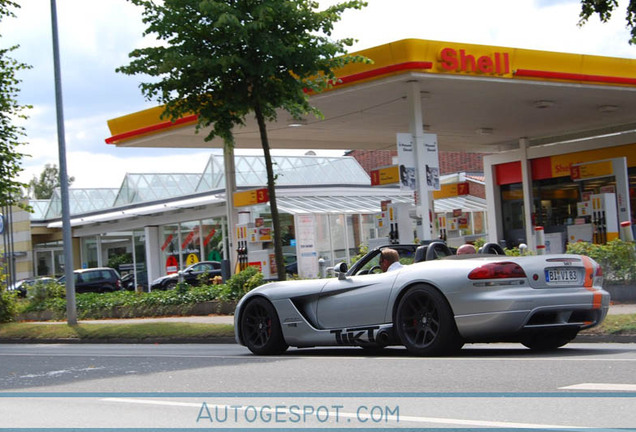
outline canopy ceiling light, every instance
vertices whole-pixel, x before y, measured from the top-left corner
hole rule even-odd
[[[493,128],[489,128],[485,127],[483,128],[478,128],[475,132],[479,135],[485,136],[486,135],[492,135],[493,133]]]
[[[602,113],[612,113],[618,111],[619,107],[615,105],[603,105],[598,107],[598,111]]]
[[[544,109],[553,107],[555,104],[555,102],[554,101],[546,100],[538,100],[533,103],[534,107],[538,109]]]

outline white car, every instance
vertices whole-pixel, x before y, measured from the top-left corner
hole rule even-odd
[[[380,247],[371,251],[349,269],[343,262],[335,267],[338,276],[334,278],[270,283],[253,290],[241,299],[235,313],[235,339],[256,354],[280,354],[290,346],[302,347],[347,345],[367,348],[380,348],[391,345],[403,345],[413,354],[426,356],[450,354],[460,349],[464,343],[485,342],[519,342],[532,349],[541,350],[557,349],[574,339],[580,330],[598,325],[606,317],[610,300],[609,293],[602,289],[602,268],[589,257],[569,254],[528,256],[507,256],[497,244],[487,244],[478,255],[454,255],[444,243],[434,242],[427,246],[407,245],[386,246],[396,249],[405,265],[398,270],[378,274]]]

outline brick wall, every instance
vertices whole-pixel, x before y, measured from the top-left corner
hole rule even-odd
[[[483,158],[484,154],[478,153],[457,152],[439,151],[440,167],[440,174],[442,175],[460,172],[483,172]],[[393,165],[393,157],[397,157],[397,150],[351,150],[345,155],[354,157],[360,164],[364,168],[367,173],[380,167]]]

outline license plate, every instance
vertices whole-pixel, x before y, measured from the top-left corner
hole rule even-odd
[[[574,283],[578,282],[579,278],[579,271],[576,269],[546,269],[545,272],[546,282],[551,283]]]

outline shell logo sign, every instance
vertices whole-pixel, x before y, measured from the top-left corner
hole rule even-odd
[[[440,58],[439,67],[444,70],[477,74],[505,75],[511,73],[510,60],[509,54],[505,52],[496,52],[491,55],[485,55],[479,56],[472,54],[468,54],[466,50],[462,49],[445,48],[440,51]]]

